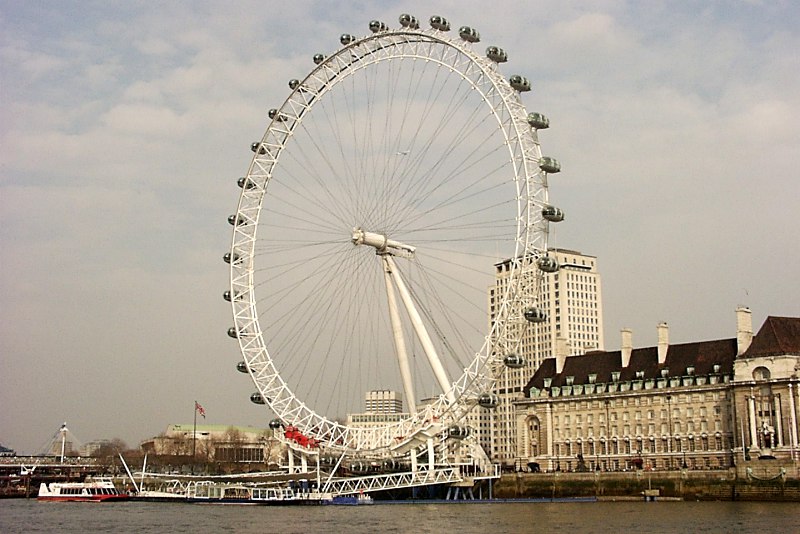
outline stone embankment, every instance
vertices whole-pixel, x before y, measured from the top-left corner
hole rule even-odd
[[[594,497],[600,500],[607,500],[639,498],[644,499],[646,495],[657,495],[656,499],[800,502],[800,476],[779,467],[773,470],[760,472],[754,469],[744,469],[738,474],[736,469],[700,471],[687,470],[669,471],[646,471],[567,473],[561,472],[504,474],[493,488],[494,498],[550,498],[557,499],[587,497]]]

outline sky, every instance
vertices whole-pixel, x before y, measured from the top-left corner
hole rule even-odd
[[[559,158],[563,171],[550,180],[550,199],[568,215],[551,237],[551,244],[596,256],[602,278],[606,350],[618,349],[620,328],[632,328],[635,347],[656,345],[656,324],[667,321],[672,343],[735,337],[735,306],[750,306],[756,330],[767,316],[800,316],[800,215],[800,7],[793,1],[574,2],[552,1],[419,1],[334,3],[322,1],[264,2],[0,1],[0,443],[21,452],[39,452],[64,421],[79,441],[119,438],[132,446],[165,430],[170,423],[191,423],[195,399],[205,407],[208,423],[265,426],[269,414],[247,399],[254,386],[235,370],[239,350],[224,333],[231,323],[230,309],[220,296],[228,283],[228,269],[221,259],[231,240],[226,217],[235,210],[239,192],[236,183],[251,161],[250,142],[261,138],[268,123],[266,112],[288,96],[287,80],[310,72],[314,53],[336,50],[340,33],[366,35],[372,18],[398,28],[398,15],[409,12],[424,22],[435,13],[480,30],[483,45],[498,44],[510,54],[502,72],[528,76],[534,89],[522,98],[528,110],[546,113],[552,126],[539,135],[545,153]]]

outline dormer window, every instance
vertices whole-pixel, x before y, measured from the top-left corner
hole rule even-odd
[[[721,369],[721,366],[718,364],[714,364],[713,367],[713,372],[715,373],[719,373]]]
[[[667,378],[669,374],[669,369],[667,368],[665,368],[661,370],[661,377],[663,378]]]
[[[547,377],[549,378],[544,378],[544,385],[543,383],[544,388],[551,388],[552,378]]]
[[[694,375],[695,371],[695,367],[691,366],[690,366],[686,368],[686,373],[689,377],[690,376]]]
[[[620,378],[620,373],[619,371],[615,371],[611,373],[612,381],[614,382],[618,382]]]
[[[643,379],[644,377],[644,371],[636,371],[635,376],[638,379]]]
[[[574,376],[567,376],[566,379],[566,385],[568,386],[572,386],[574,383]]]
[[[596,373],[592,373],[588,375],[588,380],[589,384],[594,384],[596,383],[597,375]]]

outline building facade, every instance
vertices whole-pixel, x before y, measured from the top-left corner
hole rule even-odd
[[[172,424],[160,435],[142,442],[140,446],[144,453],[165,456],[190,456],[194,451],[196,459],[212,462],[279,463],[286,446],[275,438],[273,429],[219,425]]]
[[[515,335],[520,340],[518,350],[525,363],[518,369],[507,369],[494,390],[501,403],[493,410],[477,408],[481,413],[473,415],[472,426],[478,430],[480,442],[493,460],[507,465],[514,462],[516,455],[516,429],[513,403],[522,396],[523,389],[543,360],[553,354],[559,344],[571,354],[582,354],[587,351],[602,350],[604,346],[602,294],[600,275],[597,268],[597,258],[567,249],[551,249],[548,254],[558,261],[559,267],[556,272],[535,276],[535,286],[522,288],[523,293],[535,294],[535,305],[546,313],[546,320],[536,323],[522,323]],[[511,269],[511,259],[495,264],[495,285],[489,289],[489,300],[488,304],[490,321],[494,321],[499,311],[499,300],[506,290]]]
[[[556,357],[545,360],[525,387],[524,398],[514,402],[517,435],[516,466],[521,469],[569,470],[680,469],[721,469],[735,466],[744,467],[758,458],[780,461],[796,470],[798,458],[797,417],[800,402],[797,391],[800,368],[800,318],[769,317],[754,338],[750,309],[737,308],[737,338],[670,345],[668,325],[658,324],[658,346],[634,350],[630,330],[622,330],[622,349],[614,352],[599,351],[571,356],[557,350]]]

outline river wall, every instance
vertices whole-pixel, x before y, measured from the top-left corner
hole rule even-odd
[[[779,466],[774,466],[768,471],[745,467],[722,470],[698,471],[687,470],[669,471],[647,471],[568,473],[561,472],[504,474],[493,486],[494,498],[558,498],[594,497],[605,500],[640,498],[644,499],[646,495],[657,495],[655,499],[754,501],[800,502],[800,476]]]

